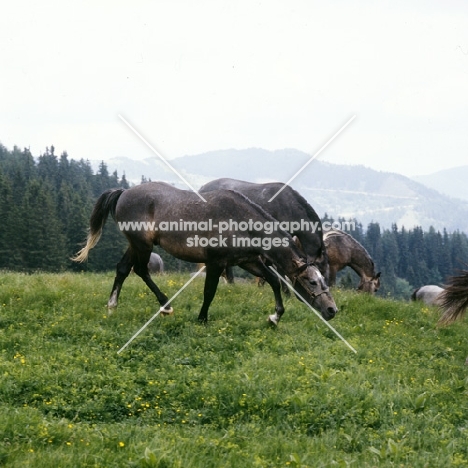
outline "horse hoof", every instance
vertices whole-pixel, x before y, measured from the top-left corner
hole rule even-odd
[[[272,325],[276,326],[278,325],[278,321],[275,315],[270,315],[268,318],[268,322]]]
[[[160,313],[165,316],[168,315],[174,314],[173,313],[174,311],[172,307],[168,308],[170,309],[165,309],[161,307],[160,309]]]

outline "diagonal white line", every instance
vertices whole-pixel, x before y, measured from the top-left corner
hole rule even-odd
[[[157,313],[152,316],[145,324],[145,325],[138,330],[130,339],[118,352],[119,355],[139,334],[160,314],[162,309],[163,309],[169,304],[189,285],[207,266],[203,266],[201,269],[196,272],[182,288],[167,301],[167,303],[162,306]]]
[[[119,118],[143,141],[170,169],[190,188],[193,192],[197,194],[200,199],[204,202],[206,202],[205,198],[197,192],[189,182],[170,164],[140,133],[125,119],[122,115],[118,114]]]
[[[276,194],[272,196],[268,202],[270,202],[293,180],[321,153],[348,125],[355,119],[356,115],[353,115],[347,122],[347,123],[340,128],[312,157],[309,161],[308,161],[288,180]]]
[[[277,275],[279,279],[287,285],[289,289],[297,295],[315,314],[334,332],[354,353],[358,353],[357,352],[340,333],[335,330],[333,326],[332,326],[323,318],[321,314],[312,307],[288,282],[271,266],[269,268]]]

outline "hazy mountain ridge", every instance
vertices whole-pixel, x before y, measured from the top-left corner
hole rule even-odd
[[[371,221],[379,222],[382,227],[389,228],[394,222],[409,229],[419,225],[426,229],[432,226],[441,231],[444,227],[449,231],[461,230],[468,233],[468,203],[442,194],[409,178],[395,173],[381,172],[362,166],[340,165],[314,160],[291,183],[310,203],[321,217],[325,213],[333,217],[357,218],[365,227]],[[252,148],[244,150],[233,149],[210,152],[192,156],[186,156],[167,161],[196,189],[207,182],[220,177],[228,177],[256,182],[278,181],[287,182],[305,164],[311,159],[311,155],[294,149],[287,149],[274,151]],[[142,177],[153,180],[163,180],[182,188],[188,187],[156,156],[138,162],[127,158],[118,158],[107,162],[110,171],[117,170],[119,175],[126,174],[127,179],[134,183],[139,183]]]
[[[468,179],[468,165],[435,172],[431,174],[411,177],[412,179],[429,187],[433,188],[441,193],[468,201],[468,189],[467,185]]]

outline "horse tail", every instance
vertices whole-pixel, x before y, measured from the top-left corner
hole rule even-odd
[[[411,300],[414,301],[418,300],[417,298],[417,294],[420,289],[421,288],[416,288],[413,292],[411,296]]]
[[[119,198],[125,189],[119,188],[121,189],[111,189],[102,193],[95,204],[90,219],[90,226],[87,238],[87,243],[72,259],[73,261],[80,262],[84,262],[87,258],[90,250],[95,247],[101,237],[102,231],[109,214],[109,212],[114,219],[116,205]]]
[[[438,323],[440,325],[448,325],[464,315],[468,306],[468,270],[462,270],[460,275],[450,277],[447,285],[444,291],[438,297],[439,306],[444,312]]]

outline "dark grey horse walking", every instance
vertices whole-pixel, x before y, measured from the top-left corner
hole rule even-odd
[[[257,276],[263,277],[272,287],[275,298],[275,314],[269,316],[270,322],[277,324],[284,312],[280,289],[280,281],[264,262],[269,262],[283,271],[293,282],[296,290],[309,303],[318,309],[326,320],[333,318],[337,310],[323,277],[318,268],[307,259],[295,244],[290,234],[278,228],[270,233],[238,231],[231,227],[221,234],[208,229],[210,222],[213,228],[231,220],[235,222],[251,219],[256,222],[265,223],[275,221],[264,210],[241,194],[230,190],[219,190],[205,194],[206,204],[194,192],[182,190],[161,182],[151,182],[127,189],[108,190],[101,195],[95,204],[90,221],[90,230],[86,245],[75,257],[75,261],[84,261],[93,247],[97,244],[109,213],[113,216],[129,242],[129,247],[117,266],[117,273],[108,303],[110,309],[116,307],[122,286],[132,267],[156,296],[162,307],[162,312],[172,312],[167,296],[161,292],[149,275],[148,264],[153,245],[159,245],[174,257],[190,262],[206,264],[206,273],[203,302],[198,319],[203,322],[207,321],[209,307],[215,295],[220,275],[226,267],[236,265]],[[238,243],[240,236],[244,239],[242,246]]]
[[[370,255],[364,247],[350,235],[341,230],[334,229],[324,232],[324,241],[327,251],[329,266],[329,286],[335,286],[337,272],[348,266],[354,270],[360,276],[360,283],[357,289],[371,294],[375,293],[380,287],[380,272],[376,273],[374,263]]]

